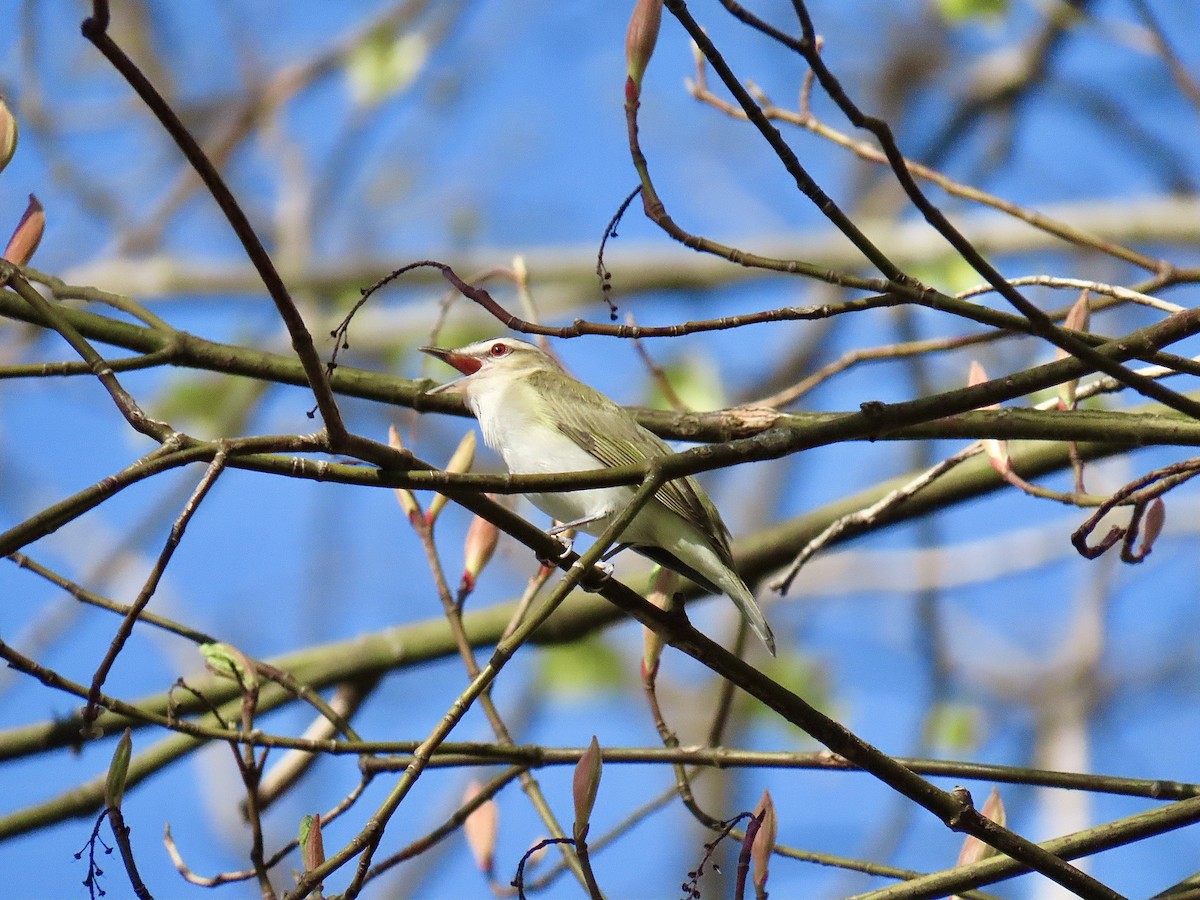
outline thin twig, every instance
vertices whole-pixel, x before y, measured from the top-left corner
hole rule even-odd
[[[893,509],[930,484],[959,464],[982,450],[981,444],[974,444],[931,467],[909,482],[884,496],[868,507],[837,519],[804,546],[783,575],[770,583],[771,589],[785,595],[803,565],[821,549],[832,541],[856,529],[868,528],[883,514]]]
[[[191,164],[222,211],[262,280],[291,338],[293,350],[304,369],[332,442],[339,449],[345,445],[348,435],[333,393],[307,327],[270,257],[234,196],[197,141],[168,103],[107,32],[110,17],[108,0],[93,0],[92,16],[84,20],[81,31],[127,81],[163,126]]]
[[[225,447],[220,447],[202,478],[173,525],[167,540],[141,590],[120,625],[104,657],[94,673],[87,705],[83,715],[82,733],[86,736],[91,736],[92,727],[99,712],[98,699],[105,680],[118,655],[131,634],[140,614],[152,597],[192,517],[217,479],[224,470],[227,454]]]
[[[1200,404],[1151,380],[1144,379],[1061,328],[1006,281],[994,267],[926,196],[914,179],[886,121],[864,113],[845,92],[840,83],[816,50],[816,33],[809,13],[802,0],[792,0],[804,36],[796,40],[758,19],[730,0],[721,0],[738,18],[788,47],[806,60],[824,90],[853,124],[871,131],[879,142],[895,176],[912,203],[957,252],[971,266],[1029,321],[1033,333],[1145,395],[1192,417],[1200,419]],[[679,0],[668,0],[667,7],[682,23],[769,145],[796,180],[798,186],[892,283],[906,284],[915,282],[878,251],[812,181],[788,147]]]

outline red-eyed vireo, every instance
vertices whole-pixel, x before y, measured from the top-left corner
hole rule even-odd
[[[430,391],[462,394],[478,420],[486,443],[501,455],[511,474],[541,474],[573,472],[635,464],[672,453],[665,442],[641,426],[630,413],[599,392],[568,375],[554,359],[530,343],[508,338],[495,338],[453,350],[431,347],[419,348],[454,367],[465,376]],[[775,653],[773,634],[751,591],[733,569],[729,532],[712,502],[694,478],[685,476],[664,484],[618,537],[619,543],[717,593],[729,595],[755,634]],[[597,536],[633,497],[633,487],[620,486],[567,492],[528,494],[529,501],[562,524]]]

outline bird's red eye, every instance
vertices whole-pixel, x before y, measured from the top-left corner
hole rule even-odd
[[[508,346],[500,342],[497,342],[490,347],[490,355],[494,358],[500,358],[505,356],[509,353],[510,349]]]

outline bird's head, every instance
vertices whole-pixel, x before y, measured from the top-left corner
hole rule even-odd
[[[434,347],[420,347],[421,351],[443,361],[463,373],[462,377],[433,389],[429,393],[450,393],[467,394],[473,387],[499,379],[516,379],[535,371],[544,370],[560,371],[561,367],[553,358],[534,345],[516,339],[500,337],[478,342],[453,350]]]

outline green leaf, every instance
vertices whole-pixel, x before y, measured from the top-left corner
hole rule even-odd
[[[346,72],[352,98],[360,106],[376,105],[391,95],[402,91],[409,86],[425,66],[429,55],[429,42],[423,34],[415,32],[396,36],[389,30],[380,30],[368,37],[349,54],[346,65]]]
[[[960,23],[966,20],[985,18],[998,18],[1004,15],[1008,10],[1008,0],[937,0],[936,5],[943,18],[952,23]]]
[[[936,747],[955,752],[962,752],[971,750],[978,746],[980,713],[977,707],[971,705],[956,703],[943,703],[934,707],[927,718],[925,725],[926,739]]]
[[[608,642],[599,636],[593,636],[572,643],[546,648],[538,656],[539,665],[538,680],[543,689],[560,694],[587,694],[608,691],[622,687],[629,677],[628,664]]]
[[[957,254],[947,255],[930,259],[913,267],[911,271],[915,278],[944,292],[952,295],[982,284],[986,281],[973,267]],[[985,302],[990,295],[986,294],[979,298],[971,298],[976,302]]]
[[[824,664],[817,659],[796,652],[784,654],[766,661],[762,668],[763,673],[784,687],[802,697],[815,708],[828,715],[832,715],[835,702],[830,693],[828,677]],[[780,718],[761,703],[750,701],[752,714],[765,716],[777,724]]]
[[[663,373],[675,394],[688,409],[709,410],[722,408],[725,404],[725,392],[717,374],[718,370],[714,362],[698,354],[689,354],[662,365]],[[672,408],[672,404],[665,395],[660,382],[652,378],[649,382],[651,392],[647,405],[658,408]]]
[[[298,843],[302,848],[308,840],[314,820],[314,816],[310,814],[305,814],[302,818],[300,823],[298,835]]]
[[[199,645],[198,650],[204,659],[206,668],[215,675],[235,681],[246,690],[257,690],[259,682],[257,671],[251,661],[241,651],[229,644],[221,642],[213,642]]]
[[[255,402],[261,397],[265,386],[251,379],[224,375],[173,377],[163,393],[156,397],[150,411],[155,418],[170,422],[178,428],[193,434],[221,436],[232,430],[239,430]]]

